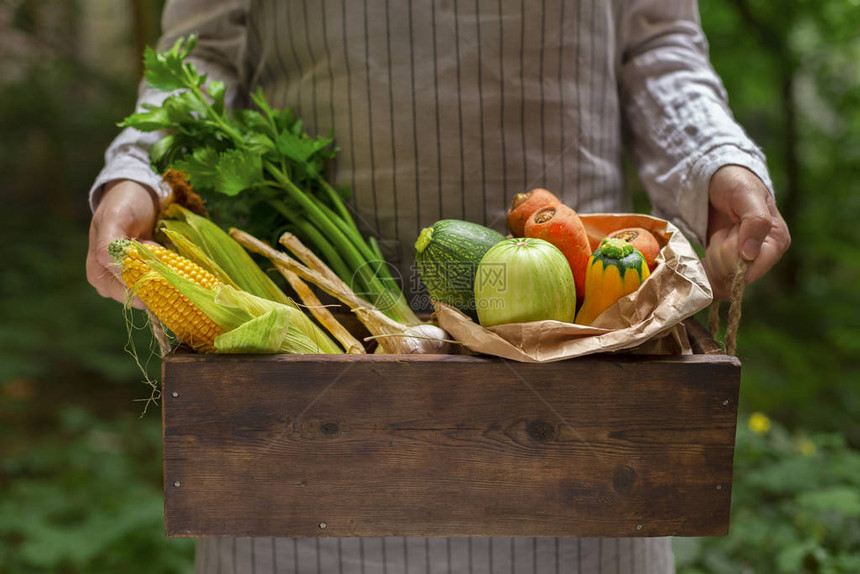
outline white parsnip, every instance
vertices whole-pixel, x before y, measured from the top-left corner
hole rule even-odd
[[[425,323],[415,326],[407,326],[390,319],[374,306],[359,297],[317,257],[298,240],[294,235],[287,233],[282,236],[281,242],[299,258],[302,263],[239,229],[230,229],[230,235],[246,248],[268,258],[282,274],[291,273],[310,283],[314,284],[328,294],[346,304],[377,341],[382,352],[394,354],[429,353],[443,353],[447,351],[449,343],[446,333],[431,323]]]

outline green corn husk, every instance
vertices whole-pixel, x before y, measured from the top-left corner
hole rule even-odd
[[[176,248],[179,253],[211,272],[227,284],[249,294],[285,305],[297,311],[292,318],[298,329],[306,333],[328,352],[340,352],[340,349],[324,331],[306,315],[300,309],[255,262],[244,248],[217,225],[207,218],[200,216],[177,204],[171,204],[164,212],[158,226],[160,230]]]
[[[292,301],[278,286],[256,263],[245,250],[222,229],[216,224],[207,218],[200,216],[177,204],[172,204],[166,208],[158,225],[159,229],[164,231],[182,255],[207,268],[207,263],[216,267],[229,278],[231,283],[246,292],[287,305],[295,305]],[[180,244],[173,240],[179,235],[183,236],[189,243]],[[196,250],[188,248],[188,244],[196,246]],[[197,260],[202,255],[206,258],[202,261]],[[209,270],[218,275],[217,271]]]
[[[287,308],[281,307],[270,311],[245,323],[234,329],[215,338],[215,348],[220,353],[249,354],[262,354],[279,352],[282,346],[281,334],[288,329],[290,318]]]
[[[145,245],[134,242],[141,257],[152,270],[166,280],[223,329],[225,333],[215,339],[215,348],[222,353],[258,353],[336,354],[344,352],[305,316],[298,308],[271,301],[234,288],[226,284],[211,291],[183,277],[159,261]]]
[[[327,338],[323,340],[316,337],[318,330],[306,331],[307,318],[301,310],[242,292],[228,287],[222,287],[216,291],[215,303],[240,309],[256,318],[216,338],[215,345],[218,350],[228,346],[236,350],[228,351],[233,352],[259,353],[268,345],[279,344],[283,352],[310,354],[320,353],[325,342],[330,343],[334,350],[322,351],[330,354],[343,352]],[[267,339],[266,335],[278,329],[286,329],[283,340]]]

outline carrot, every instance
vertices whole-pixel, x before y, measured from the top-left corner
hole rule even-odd
[[[544,189],[534,189],[527,192],[515,194],[511,206],[507,213],[507,224],[513,236],[518,237],[523,237],[525,225],[531,215],[536,211],[544,207],[561,204],[560,200],[550,192]]]
[[[644,228],[634,227],[619,230],[609,234],[608,238],[619,238],[624,240],[633,245],[634,248],[641,252],[649,267],[649,271],[653,271],[656,266],[656,260],[661,248],[659,243],[653,234]]]
[[[533,213],[525,225],[525,236],[545,240],[557,247],[566,257],[573,273],[578,301],[582,301],[585,293],[585,282],[588,260],[592,253],[588,236],[582,223],[574,209],[560,203],[553,206],[545,207]]]

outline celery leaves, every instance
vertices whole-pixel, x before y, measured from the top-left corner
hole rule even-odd
[[[164,53],[147,49],[144,56],[145,80],[154,88],[171,93],[160,106],[147,105],[121,122],[120,126],[150,132],[160,132],[163,136],[150,150],[150,159],[155,170],[161,173],[170,168],[182,169],[196,191],[204,200],[213,219],[222,226],[235,226],[274,242],[283,230],[292,231],[317,253],[357,292],[367,294],[368,299],[394,319],[409,325],[419,323],[377,252],[363,237],[344,203],[349,194],[345,188],[335,188],[325,179],[326,163],[336,155],[332,137],[312,137],[304,131],[302,121],[287,108],[277,109],[270,106],[262,90],[258,89],[249,96],[256,109],[229,110],[225,105],[226,85],[199,74],[190,57],[197,42],[195,35],[178,41]]]

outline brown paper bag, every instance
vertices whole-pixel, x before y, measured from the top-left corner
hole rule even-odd
[[[552,320],[504,325],[484,328],[454,307],[436,302],[436,314],[440,327],[473,352],[487,354],[524,362],[544,362],[562,360],[600,352],[620,351],[654,354],[690,354],[691,348],[682,321],[709,305],[712,299],[712,291],[701,263],[693,248],[677,227],[666,221],[646,215],[628,214],[581,214],[581,218],[592,241],[598,241],[612,231],[628,227],[641,227],[650,230],[662,245],[656,269],[636,292],[622,298],[597,317],[590,327]]]

